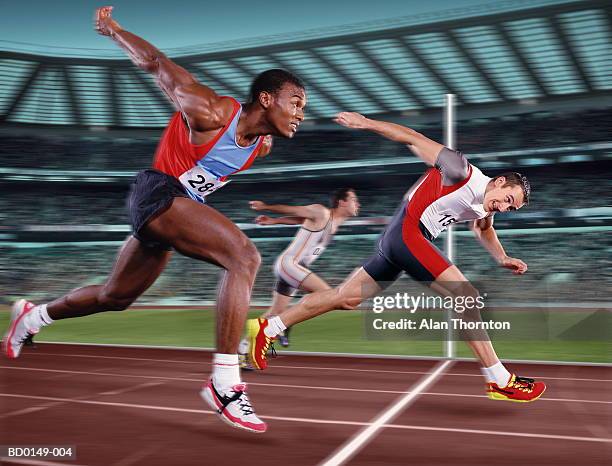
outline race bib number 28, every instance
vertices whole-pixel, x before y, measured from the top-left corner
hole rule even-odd
[[[222,181],[216,176],[199,166],[197,166],[183,173],[179,178],[179,180],[187,190],[196,195],[196,196],[205,197],[226,185],[231,180]]]

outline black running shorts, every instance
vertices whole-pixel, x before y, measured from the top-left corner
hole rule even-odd
[[[161,243],[146,237],[146,233],[141,232],[147,223],[162,213],[170,207],[175,197],[189,197],[180,182],[174,177],[153,169],[149,169],[139,172],[131,186],[127,202],[128,213],[134,237],[147,247],[161,248],[167,250],[171,249],[170,245]]]
[[[297,293],[298,289],[292,286],[281,278],[277,278],[275,285],[275,291],[280,294],[286,296],[293,297]]]

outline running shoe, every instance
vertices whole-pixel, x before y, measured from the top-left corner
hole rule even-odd
[[[253,371],[257,369],[250,363],[250,360],[247,353],[240,353],[238,354],[239,360],[239,366],[241,370],[246,371]]]
[[[234,427],[256,433],[262,433],[266,431],[267,427],[266,423],[259,419],[255,413],[252,407],[246,391],[247,385],[243,383],[237,384],[225,390],[219,390],[215,387],[211,378],[208,382],[202,389],[200,393],[201,397],[212,407],[223,421]]]
[[[290,341],[289,342],[290,331],[292,327],[290,326],[277,336],[278,341],[281,346],[287,348],[285,347],[289,347]]]
[[[24,346],[29,346],[33,348],[36,348],[36,345],[34,341],[33,340],[33,336],[35,335],[30,334],[26,339],[24,342]]]
[[[2,341],[2,350],[8,358],[14,359],[18,357],[25,342],[32,336],[38,333],[39,329],[30,328],[26,327],[25,321],[24,317],[35,308],[35,304],[22,299],[13,304],[11,315],[11,321]]]
[[[272,349],[272,352],[275,353],[272,345],[274,339],[265,335],[264,330],[268,324],[268,320],[264,318],[260,318],[256,319],[249,319],[247,322],[247,338],[249,342],[249,349],[248,354],[250,361],[254,368],[261,370],[267,369],[267,354],[269,349]]]
[[[277,336],[278,341],[281,347],[285,347],[285,348],[289,346],[289,340],[288,336],[286,332],[283,332]]]
[[[488,383],[486,386],[486,391],[489,398],[495,400],[506,400],[516,402],[531,402],[536,400],[543,394],[546,389],[545,383],[541,382],[537,382],[533,379],[524,377],[519,377],[512,373],[509,383],[504,387],[500,387],[495,383]]]

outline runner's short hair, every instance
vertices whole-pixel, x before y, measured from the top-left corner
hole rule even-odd
[[[304,82],[296,75],[288,71],[281,69],[272,69],[265,71],[256,76],[251,85],[250,91],[249,104],[257,101],[261,92],[275,93],[286,83],[292,84],[300,88],[305,89]]]
[[[527,177],[517,172],[506,172],[498,175],[493,179],[497,179],[503,176],[506,180],[504,186],[521,186],[524,196],[524,201],[525,205],[529,205],[531,188],[530,183]]]
[[[340,188],[334,191],[331,195],[330,199],[330,203],[332,208],[338,208],[340,200],[345,200],[350,192],[355,193],[355,189],[348,187],[343,187],[345,188]]]

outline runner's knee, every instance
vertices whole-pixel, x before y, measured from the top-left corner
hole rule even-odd
[[[360,293],[353,293],[349,290],[338,288],[334,290],[336,294],[336,298],[338,303],[338,308],[345,310],[352,310],[359,306],[363,300]]]
[[[478,290],[469,282],[463,282],[457,293],[455,293],[455,299],[459,298],[463,301],[461,305],[463,309],[462,313],[462,317],[464,320],[477,321],[481,321],[481,315],[480,310],[482,307],[479,303],[483,301]]]
[[[247,272],[254,275],[258,270],[261,263],[261,256],[255,245],[249,240],[247,239],[239,244],[232,248],[232,253],[226,260],[225,269],[243,272]]]
[[[103,309],[109,311],[122,311],[129,307],[136,299],[135,297],[118,297],[104,290],[102,290],[98,296],[98,303]]]
[[[342,300],[340,305],[340,309],[347,310],[353,310],[358,306],[360,305],[362,301],[361,297],[347,297]]]
[[[480,297],[480,293],[472,284],[468,283],[468,286],[465,288],[463,296],[468,297],[475,299],[477,299]]]
[[[306,295],[300,300],[299,305],[312,317],[336,309],[340,308],[339,302],[336,296],[336,290],[329,291],[322,291],[311,293]]]
[[[480,295],[479,291],[468,281],[464,281],[460,282],[457,282],[449,286],[448,283],[446,287],[454,297],[470,297],[474,299],[478,298]]]

